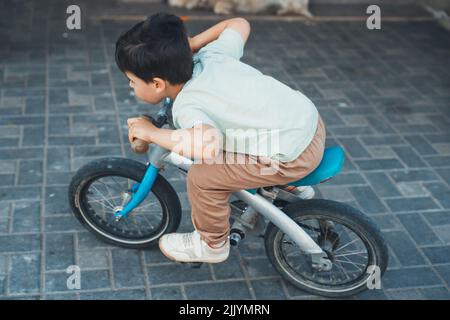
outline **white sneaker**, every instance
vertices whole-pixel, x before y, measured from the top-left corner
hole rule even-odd
[[[296,196],[300,198],[305,200],[314,198],[315,194],[315,193],[314,189],[310,186],[301,186],[297,187],[293,186],[288,186],[284,189],[294,194]]]
[[[174,233],[163,235],[159,241],[159,246],[162,253],[169,259],[180,262],[194,262],[217,263],[223,262],[228,258],[230,249],[229,239],[227,239],[221,247],[215,248],[210,247],[205,241],[201,240],[200,235],[195,229],[192,233]]]

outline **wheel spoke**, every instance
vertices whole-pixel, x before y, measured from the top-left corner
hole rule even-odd
[[[367,255],[362,255],[367,252],[365,251],[360,251],[356,252],[350,252],[343,254],[335,255],[336,259],[338,257],[344,257],[352,255],[356,255],[363,256],[365,258],[367,258]]]
[[[341,263],[345,263],[354,265],[358,270],[362,271],[362,269],[358,267],[358,265],[361,266],[365,266],[364,264],[356,263],[351,261],[347,259],[349,261],[340,260],[337,259],[333,260]],[[345,256],[344,258],[346,258]]]
[[[355,239],[348,243],[343,246],[342,246],[336,250],[334,251],[337,252],[350,245],[359,240],[360,239],[356,238]]]
[[[333,264],[340,268],[342,274],[343,273],[345,275],[348,280],[352,280],[351,279],[345,269],[342,265],[342,264],[335,263]],[[336,260],[335,261],[336,263]]]
[[[109,204],[111,209],[114,209],[114,204],[109,201],[103,194],[103,193],[98,190],[97,187],[96,188],[93,184],[92,186],[94,189],[104,200],[105,201]]]
[[[132,211],[129,216],[118,221],[115,220],[113,214],[116,208],[123,205],[123,192],[129,190],[135,181],[131,179],[120,176],[102,176],[91,182],[86,192],[84,193],[86,205],[90,207],[89,212],[94,222],[103,228],[108,232],[119,237],[126,237],[139,239],[153,234],[160,226],[164,210],[158,198],[153,196],[153,198],[149,197],[139,206]]]
[[[314,268],[307,268],[307,259],[302,259],[300,250],[289,250],[294,246],[290,246],[292,240],[283,235],[280,239],[282,246],[279,247],[284,253],[280,256],[289,267],[287,270],[292,270],[290,276],[295,278],[302,282],[312,282],[322,286],[345,286],[352,282],[359,281],[363,279],[365,267],[369,262],[369,250],[359,234],[354,231],[351,227],[333,220],[320,216],[313,216],[296,221],[322,248],[330,257],[335,267],[327,271],[320,271]],[[333,250],[336,246],[337,250]]]

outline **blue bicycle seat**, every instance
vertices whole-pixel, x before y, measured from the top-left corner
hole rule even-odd
[[[335,146],[333,147],[325,148],[323,157],[318,167],[312,172],[308,175],[296,181],[290,183],[287,185],[296,186],[309,186],[318,184],[334,176],[340,172],[342,168],[344,161],[344,150],[339,146]]]

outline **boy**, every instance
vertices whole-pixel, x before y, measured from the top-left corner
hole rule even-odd
[[[195,230],[191,233],[176,233],[164,235],[159,242],[160,250],[170,259],[182,262],[200,262],[217,263],[228,259],[230,247],[228,236],[230,207],[228,201],[232,193],[238,190],[275,185],[283,185],[306,176],[319,165],[323,155],[325,140],[325,127],[313,103],[301,93],[239,61],[250,32],[250,24],[244,18],[232,18],[221,22],[192,38],[188,37],[183,23],[177,16],[164,13],[158,13],[137,24],[118,39],[116,46],[116,62],[127,77],[138,98],[155,105],[167,96],[173,100],[173,119],[176,130],[157,128],[143,118],[128,118],[130,143],[137,138],[157,144],[191,158],[206,162],[194,163],[187,174],[187,190],[192,209],[192,220]],[[274,146],[265,147],[273,137],[277,138]],[[276,168],[268,175],[263,170]]]

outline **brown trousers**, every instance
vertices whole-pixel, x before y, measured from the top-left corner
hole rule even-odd
[[[322,159],[325,145],[326,132],[323,120],[319,117],[317,129],[313,140],[297,159],[284,163],[278,161],[273,174],[261,174],[266,170],[273,169],[274,163],[268,163],[269,158],[264,158],[235,153],[223,152],[223,163],[216,164],[198,163],[192,165],[188,172],[187,179],[187,190],[192,209],[192,221],[195,228],[199,233],[204,241],[213,245],[221,242],[228,237],[230,227],[229,222],[230,210],[229,199],[233,192],[240,190],[269,186],[286,184],[303,178],[318,167]]]

